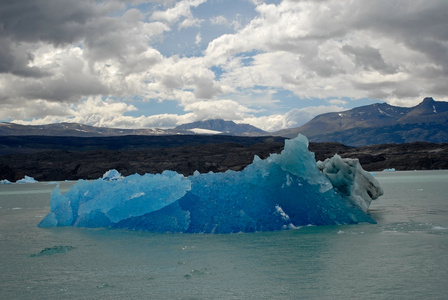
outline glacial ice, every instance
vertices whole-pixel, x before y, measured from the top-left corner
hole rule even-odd
[[[9,180],[5,179],[1,180],[0,179],[0,184],[3,185],[11,184],[11,182]]]
[[[363,211],[367,212],[372,200],[376,199],[382,195],[383,195],[383,191],[378,182],[371,174],[362,169],[358,159],[342,158],[337,154],[330,158],[329,158],[324,161],[318,161],[317,164],[318,169],[328,178],[336,191],[342,196],[349,200],[356,205],[360,207]]]
[[[240,172],[230,170],[223,173],[195,173],[188,178],[173,171],[165,171],[160,174],[131,175],[115,181],[109,181],[102,178],[93,181],[79,180],[63,195],[57,187],[52,191],[49,214],[40,222],[39,227],[65,226],[121,228],[159,232],[216,233],[267,231],[294,228],[306,225],[319,225],[348,224],[366,222],[374,223],[367,210],[371,200],[381,195],[382,191],[376,179],[362,169],[357,160],[341,159],[336,156],[329,160],[316,163],[314,154],[308,151],[308,139],[300,134],[297,138],[285,141],[285,146],[281,154],[272,154],[264,161],[255,155],[253,162]]]
[[[24,176],[24,178],[17,181],[15,182],[19,184],[31,183],[35,183],[39,182],[32,177],[28,176]]]
[[[102,176],[103,181],[104,180],[109,181],[122,180],[123,178],[122,174],[117,171],[118,170],[113,169],[108,171]]]

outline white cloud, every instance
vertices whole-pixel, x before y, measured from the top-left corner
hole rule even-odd
[[[209,19],[209,20],[212,25],[216,25],[225,26],[229,28],[232,28],[236,31],[241,29],[242,27],[242,15],[238,13],[236,14],[235,14],[233,19],[227,19],[225,16],[221,15],[215,16]]]
[[[410,41],[418,42],[411,36],[412,32],[402,25],[409,23],[407,12],[391,9],[398,4],[394,1],[388,1],[373,5],[374,10],[370,11],[360,0],[349,5],[343,1],[325,1],[321,2],[297,1],[284,1],[278,5],[260,4],[257,9],[261,15],[236,34],[221,36],[210,43],[206,51],[208,57],[219,64],[227,65],[229,57],[238,53],[258,50],[264,52],[264,58],[278,56],[265,64],[272,68],[271,75],[265,76],[266,72],[260,73],[260,63],[256,59],[253,65],[235,68],[229,76],[235,76],[237,81],[245,84],[262,85],[267,81],[276,83],[279,75],[283,76],[286,84],[282,86],[292,90],[300,97],[341,97],[360,98],[370,96],[368,91],[360,89],[355,85],[360,75],[364,77],[370,73],[376,76],[378,80],[388,81],[387,76],[408,70],[408,80],[414,79],[426,87],[429,93],[431,88],[426,79],[421,77],[419,72],[410,72],[409,67],[415,65],[415,61],[404,59],[417,49],[422,49],[426,51],[425,47],[408,47],[395,41],[408,37]],[[423,91],[408,93],[397,93],[393,87],[386,89],[379,89],[386,98],[392,101],[398,97],[418,97]],[[422,22],[426,22],[424,16],[433,12],[436,17],[442,13],[433,11],[438,5],[423,7],[413,1],[417,8],[424,10],[419,16],[416,9],[411,9],[411,15]],[[428,52],[425,59],[418,59],[421,68],[425,66],[428,57],[439,57],[433,52]],[[386,12],[386,23],[379,24],[375,21],[378,15],[384,16]],[[425,25],[428,34],[437,36],[440,32],[433,32],[434,28]],[[398,58],[395,46],[405,55]],[[444,20],[436,18],[436,23],[447,24]],[[290,67],[282,63],[282,60],[292,62]],[[391,81],[392,85],[401,86],[401,82]],[[282,71],[276,70],[280,64]],[[420,28],[419,33],[426,32]],[[446,6],[441,10],[446,11]],[[446,54],[446,43],[444,47]]]
[[[335,105],[346,105],[348,102],[344,100],[338,99],[332,99],[328,100],[328,103]]]
[[[5,103],[0,104],[0,119],[10,119],[19,121],[25,119],[34,119],[40,124],[55,123],[50,120],[58,120],[62,118],[66,118],[71,116],[73,112],[66,103],[46,101],[47,100],[28,100],[24,99],[21,101],[22,105],[21,106]]]
[[[157,11],[153,12],[151,17],[153,20],[164,21],[170,24],[173,24],[183,19],[179,25],[179,29],[181,29],[199,25],[203,21],[197,18],[194,18],[191,12],[191,7],[196,7],[208,0],[183,0],[178,2],[177,2],[175,6],[166,10],[162,11]]]
[[[220,118],[228,120],[242,119],[253,111],[232,100],[226,100],[206,101],[196,102],[185,105],[185,109],[186,113],[182,115],[172,114],[162,114],[150,116],[143,116],[137,117],[124,114],[138,110],[135,106],[127,104],[111,99],[102,99],[99,97],[91,97],[78,104],[69,104],[44,101],[33,102],[33,107],[26,110],[22,110],[18,111],[15,117],[23,119],[31,119],[26,121],[18,119],[14,120],[15,123],[36,125],[63,122],[75,122],[95,126],[121,128],[142,128],[147,127],[170,128],[181,124],[188,123],[200,120]]]
[[[38,122],[72,119],[91,124],[114,124],[129,127],[174,125],[212,116],[249,122],[268,131],[297,125],[317,113],[340,109],[355,99],[368,98],[379,99],[395,105],[414,105],[427,95],[441,101],[447,95],[448,53],[448,2],[443,0],[425,2],[410,0],[406,2],[383,0],[373,2],[341,0],[309,1],[284,0],[275,5],[253,0],[256,16],[248,21],[244,15],[229,16],[222,11],[201,12],[207,0],[160,1],[131,1],[111,0],[99,3],[81,0],[54,5],[53,1],[43,0],[39,1],[23,0],[7,6],[0,4],[0,19],[3,23],[0,44],[0,116],[3,120],[33,119]],[[128,109],[139,109],[138,101],[173,100],[186,111],[184,115],[168,112],[150,117],[150,111],[141,111],[141,117],[130,117]],[[170,54],[165,48],[175,49],[186,46],[199,50],[190,55]],[[307,109],[301,99],[329,99],[328,106],[319,106],[310,100]],[[207,44],[208,30],[222,30],[218,37]],[[297,102],[280,97],[277,91],[287,91]],[[260,111],[273,112],[271,116],[258,117]],[[93,113],[96,108],[107,113]],[[82,105],[89,107],[90,111],[82,110]],[[204,29],[204,24],[214,25]]]
[[[274,114],[267,116],[257,117],[253,116],[244,118],[242,121],[244,123],[248,123],[259,128],[269,132],[272,132],[287,128],[291,128],[298,127],[304,124],[309,121],[314,117],[320,114],[330,112],[341,111],[345,110],[344,108],[336,105],[329,106],[320,106],[312,107],[312,106],[301,109],[294,109],[284,114]]]
[[[107,87],[100,81],[98,77],[91,73],[86,62],[83,57],[81,49],[68,47],[62,48],[55,48],[52,46],[43,46],[35,51],[32,67],[42,70],[48,70],[49,76],[25,78],[17,76],[9,76],[5,73],[1,78],[0,93],[9,96],[7,101],[12,102],[16,101],[20,103],[21,99],[36,100],[42,100],[66,102],[75,102],[79,99],[79,95],[85,94],[89,95],[107,92]]]
[[[192,27],[200,27],[200,25],[203,21],[204,20],[193,18],[187,18],[180,23],[178,27],[180,29],[184,29]]]
[[[233,100],[215,100],[213,101],[204,101],[196,102],[185,105],[185,111],[191,111],[196,116],[197,120],[210,119],[215,119],[236,120],[240,120],[247,116],[253,111]]]
[[[201,43],[202,39],[201,35],[199,32],[196,36],[195,40],[195,44],[198,45]]]
[[[216,25],[223,25],[227,24],[228,21],[227,20],[224,16],[220,15],[216,16],[215,16],[211,18],[210,19],[210,23]]]

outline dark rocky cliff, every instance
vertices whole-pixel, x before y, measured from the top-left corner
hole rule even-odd
[[[8,149],[10,154],[0,156],[0,180],[5,179],[15,181],[27,175],[41,181],[88,179],[95,179],[101,177],[108,169],[116,169],[125,176],[136,173],[159,173],[165,170],[173,170],[188,176],[197,170],[202,173],[211,171],[216,172],[222,172],[228,170],[241,170],[253,161],[254,154],[264,158],[268,157],[270,153],[278,153],[283,149],[284,143],[282,138],[231,138],[227,137],[199,139],[196,135],[193,140],[184,137],[172,136],[159,139],[152,144],[144,144],[141,137],[134,138],[129,137],[125,138],[126,143],[115,145],[116,140],[110,144],[101,139],[94,144],[94,140],[83,141],[88,144],[59,145],[55,142],[19,144],[16,139],[14,147],[10,144]],[[371,171],[380,171],[384,169],[393,168],[397,170],[415,170],[448,169],[448,144],[417,143],[401,144],[390,144],[360,147],[349,147],[336,143],[310,143],[309,149],[315,153],[317,161],[334,156],[335,152],[343,157],[358,158],[364,169]],[[15,153],[10,151],[16,149]]]

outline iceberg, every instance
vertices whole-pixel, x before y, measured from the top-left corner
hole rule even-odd
[[[122,180],[123,178],[122,174],[117,171],[118,170],[113,169],[108,171],[102,176],[103,181],[104,180],[111,181]]]
[[[17,181],[15,182],[19,184],[31,183],[35,183],[39,182],[32,177],[28,176],[24,176],[24,178]]]
[[[0,180],[0,184],[3,185],[11,184],[11,182],[9,180],[5,179],[4,180]]]
[[[324,225],[366,223],[375,223],[367,211],[370,202],[382,194],[381,188],[375,178],[363,170],[357,160],[334,158],[316,163],[314,154],[308,150],[308,139],[300,134],[296,139],[286,140],[284,150],[279,154],[272,154],[264,161],[255,155],[253,162],[241,171],[228,171],[221,173],[200,173],[196,171],[193,175],[186,177],[173,171],[165,171],[160,174],[131,175],[115,181],[108,181],[101,178],[93,181],[79,180],[63,195],[57,186],[52,192],[50,204],[50,213],[39,223],[39,227],[67,226],[90,227],[106,227],[159,232],[216,233],[267,231],[290,229],[308,225]]]

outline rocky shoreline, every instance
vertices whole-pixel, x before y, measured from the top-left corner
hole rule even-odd
[[[20,153],[11,153],[15,148],[10,146],[9,150],[10,154],[0,155],[0,180],[5,179],[14,182],[28,175],[39,181],[52,181],[86,179],[95,179],[101,177],[107,170],[116,169],[125,176],[136,173],[159,173],[165,170],[173,170],[185,175],[190,175],[197,170],[202,173],[211,172],[223,172],[230,169],[236,171],[241,170],[253,161],[254,155],[264,158],[268,157],[270,153],[279,153],[283,148],[284,144],[282,139],[276,138],[269,138],[254,140],[248,137],[243,139],[228,139],[221,138],[221,143],[214,140],[203,140],[198,143],[180,143],[176,137],[171,137],[172,144],[165,138],[160,140],[158,145],[143,145],[139,136],[140,147],[130,147],[130,141],[117,149],[103,144],[99,147],[95,147],[95,143],[89,143],[89,147],[81,150],[76,143],[69,147],[65,144],[61,150],[53,143],[54,151],[42,144],[29,146],[21,145]],[[309,150],[314,152],[317,160],[323,160],[332,156],[336,153],[343,157],[358,158],[363,168],[368,171],[379,171],[392,168],[399,170],[423,170],[448,169],[448,144],[423,143],[389,144],[359,147],[350,147],[335,143],[310,143]]]

